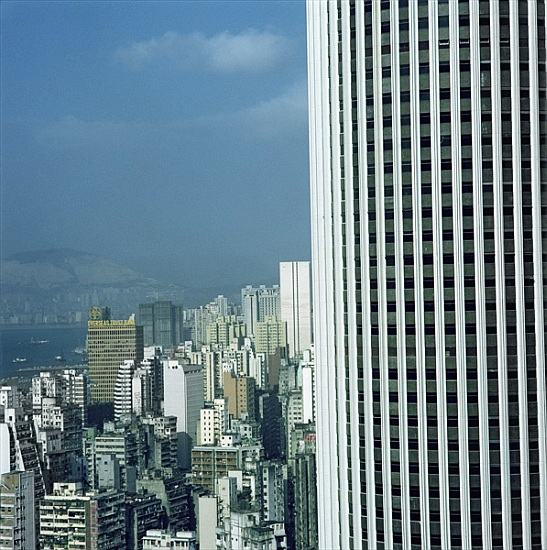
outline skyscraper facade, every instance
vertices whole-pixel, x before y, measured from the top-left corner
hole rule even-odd
[[[145,346],[150,346],[154,345],[166,348],[171,348],[184,341],[183,328],[183,311],[182,306],[178,306],[169,301],[156,301],[158,302],[139,304],[138,322],[143,328],[143,337]]]
[[[91,397],[94,402],[113,402],[119,365],[128,360],[143,361],[143,332],[142,327],[137,325],[133,316],[127,320],[112,320],[108,318],[94,318],[90,318],[88,325],[88,364],[91,383]]]
[[[312,340],[311,302],[309,262],[293,262],[280,262],[280,311],[281,319],[287,323],[287,336],[288,352],[290,357],[295,357],[304,351],[310,348]]]
[[[307,1],[314,320],[317,386],[317,445],[319,548],[547,548],[547,423],[545,346],[547,219],[547,186],[546,9],[545,0]]]

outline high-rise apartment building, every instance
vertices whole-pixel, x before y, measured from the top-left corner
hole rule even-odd
[[[275,355],[278,351],[282,357],[285,357],[287,344],[287,326],[286,322],[275,317],[268,317],[263,321],[256,323],[256,337],[255,344],[257,353],[263,353],[267,355]]]
[[[257,323],[265,320],[270,317],[280,318],[280,303],[279,286],[275,285],[268,287],[262,285],[255,287],[249,285],[241,290],[241,301],[243,317],[247,328],[247,335],[256,335]]]
[[[310,278],[310,262],[294,262],[281,262],[279,266],[280,272],[280,318],[287,323],[287,340],[289,357],[294,357],[311,347],[312,339],[312,332]]]
[[[177,416],[177,432],[179,436],[179,465],[184,468],[190,468],[190,451],[196,440],[197,428],[200,416],[200,411],[204,406],[203,385],[203,371],[201,365],[180,364],[178,360],[163,360],[164,372],[164,415]]]
[[[139,324],[143,327],[143,338],[145,347],[155,345],[164,348],[171,348],[184,341],[183,328],[183,310],[182,306],[175,305],[170,301],[156,301],[158,302],[140,304],[137,320]]]
[[[256,409],[255,405],[256,395],[256,383],[254,378],[245,376],[236,376],[231,372],[225,372],[223,376],[223,380],[224,398],[227,402],[227,406],[229,414],[238,419],[242,418],[254,420],[256,415]]]
[[[114,394],[119,365],[128,360],[143,361],[143,328],[137,325],[133,315],[127,320],[111,320],[109,313],[102,315],[94,311],[101,308],[92,308],[88,325],[88,364],[91,383],[91,397],[94,402],[113,402]]]
[[[34,489],[34,472],[14,471],[0,475],[0,550],[34,550],[36,546],[36,507]]]
[[[547,548],[546,316],[547,184],[546,5],[544,0],[358,1],[308,1],[308,26],[313,283],[317,377],[317,440],[319,548]]]
[[[246,325],[244,322],[238,320],[236,316],[220,316],[207,325],[207,334],[206,345],[220,345],[227,349],[234,339],[241,339],[247,336]]]
[[[74,483],[56,484],[52,495],[47,495],[40,503],[40,549],[47,550],[86,548],[92,550],[113,550],[125,547],[125,497],[122,492],[114,491],[105,491],[97,493],[84,493],[80,485]]]

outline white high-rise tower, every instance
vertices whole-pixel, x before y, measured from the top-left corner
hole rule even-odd
[[[308,39],[314,329],[317,388],[317,435],[319,548],[438,548],[547,548],[547,410],[546,397],[547,143],[546,0],[308,0]]]
[[[287,322],[287,342],[289,350],[289,356],[294,357],[306,350],[310,349],[312,340],[311,303],[310,280],[310,263],[304,261],[280,262],[280,302],[281,320]]]

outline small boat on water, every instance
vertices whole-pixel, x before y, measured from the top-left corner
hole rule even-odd
[[[32,337],[30,341],[30,344],[36,345],[40,345],[49,343],[49,340],[45,339],[41,339],[37,340]]]
[[[56,357],[55,355],[55,360],[59,362],[65,362],[66,360],[63,355],[57,355]]]
[[[73,351],[73,353],[80,355],[83,355],[87,353],[86,349],[83,347],[76,347]]]
[[[17,357],[11,361],[13,362],[11,363],[23,363],[27,362],[27,358]]]

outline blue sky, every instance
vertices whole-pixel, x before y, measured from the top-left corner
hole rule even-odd
[[[23,250],[68,247],[112,257],[155,276],[189,286],[274,280],[280,259],[309,259],[309,222],[306,81],[305,9],[303,1],[145,2],[1,2],[1,48],[2,246],[4,255]]]

